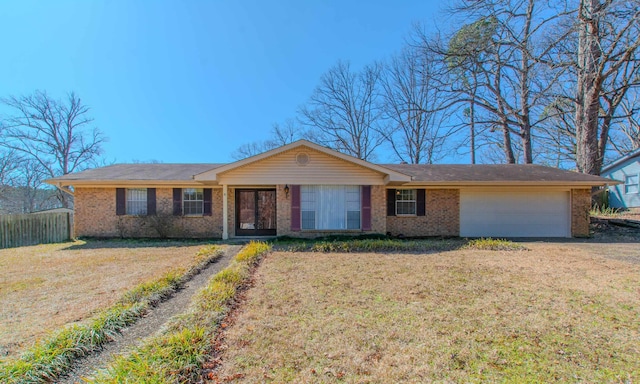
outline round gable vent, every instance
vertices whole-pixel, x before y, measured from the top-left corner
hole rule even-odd
[[[307,165],[308,164],[310,159],[308,154],[304,152],[303,152],[296,154],[296,163],[301,166]]]

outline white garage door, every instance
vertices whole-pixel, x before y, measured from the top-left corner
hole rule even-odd
[[[460,198],[460,236],[465,237],[570,237],[570,203],[569,192],[554,192],[538,191],[534,192],[476,191],[466,191],[462,190]]]

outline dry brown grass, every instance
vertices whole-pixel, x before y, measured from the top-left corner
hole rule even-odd
[[[84,319],[97,310],[113,304],[125,292],[138,284],[155,279],[174,269],[181,268],[186,269],[197,262],[196,254],[203,244],[173,242],[167,243],[113,241],[92,241],[88,243],[79,241],[73,243],[51,244],[0,250],[0,341],[0,354],[13,355],[43,335],[66,324]]]
[[[461,250],[422,255],[275,253],[266,257],[256,275],[255,283],[224,334],[225,349],[218,377],[232,378],[240,382],[324,382],[375,383],[448,381],[457,382],[505,381],[510,382],[617,382],[640,381],[640,268],[636,265],[596,256],[571,244],[533,244],[526,244],[530,250],[517,252]]]

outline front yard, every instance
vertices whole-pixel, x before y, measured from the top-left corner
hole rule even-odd
[[[66,324],[85,319],[98,310],[111,305],[127,291],[138,284],[156,279],[175,269],[187,270],[201,259],[197,254],[203,245],[193,242],[142,242],[113,240],[53,244],[0,250],[0,342],[0,357],[15,354],[38,338]]]
[[[277,252],[267,256],[255,274],[253,286],[229,319],[218,345],[218,357],[204,366],[218,367],[208,374],[210,382],[384,382],[477,381],[540,382],[560,381],[581,382],[640,382],[640,265],[605,257],[609,244],[526,243],[527,251],[489,251],[462,249],[425,254],[307,253]],[[634,260],[640,260],[640,251],[636,243],[616,247]]]

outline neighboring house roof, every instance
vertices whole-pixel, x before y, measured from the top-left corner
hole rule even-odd
[[[606,173],[619,167],[625,165],[628,161],[640,156],[640,148],[637,149],[621,157],[604,167],[602,169],[601,173]]]
[[[412,183],[434,185],[495,184],[511,184],[584,185],[602,185],[616,183],[612,180],[597,176],[532,164],[477,164],[473,165],[447,164],[385,164],[384,166],[413,176]]]

